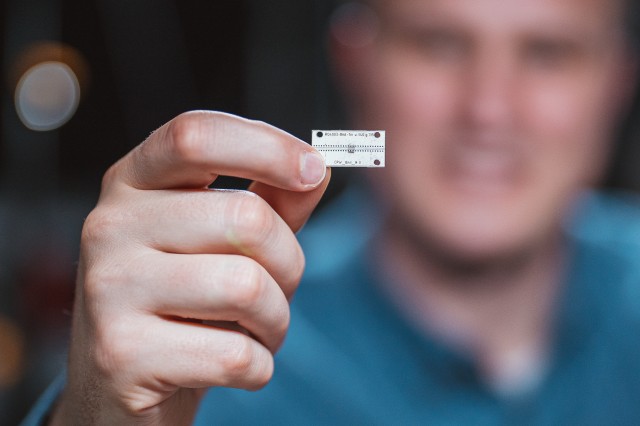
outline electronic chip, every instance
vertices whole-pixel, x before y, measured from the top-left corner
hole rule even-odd
[[[312,146],[324,156],[326,165],[330,167],[369,167],[373,168],[385,166],[385,131],[330,130],[312,130]]]

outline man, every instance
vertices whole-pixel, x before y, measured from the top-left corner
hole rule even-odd
[[[344,258],[329,267],[311,269],[292,306],[292,328],[269,387],[252,394],[225,388],[261,389],[274,372],[273,355],[282,343],[289,324],[289,302],[302,274],[305,259],[294,236],[318,202],[329,180],[320,157],[310,146],[268,125],[218,113],[194,112],[175,118],[110,169],[105,176],[100,201],[84,226],[67,383],[52,413],[51,424],[241,424],[632,424],[640,421],[638,351],[640,347],[640,307],[631,295],[638,289],[637,266],[603,238],[592,240],[567,236],[562,225],[584,189],[596,183],[603,173],[616,129],[633,96],[636,65],[625,30],[626,2],[605,0],[376,0],[337,19],[332,31],[332,51],[356,127],[388,130],[388,167],[368,174],[371,190],[386,213],[374,237],[343,249],[352,239],[332,233]],[[342,220],[348,236],[361,237],[362,206],[355,205],[307,231],[326,234]],[[206,188],[219,173],[254,179],[249,192],[210,191]]]

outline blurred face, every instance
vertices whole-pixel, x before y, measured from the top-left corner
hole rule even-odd
[[[388,130],[387,167],[372,174],[373,181],[393,207],[393,219],[413,238],[458,259],[481,260],[529,249],[556,234],[563,215],[578,190],[597,181],[606,163],[612,134],[629,92],[630,68],[624,41],[621,3],[609,0],[380,0],[376,5],[378,20],[376,40],[357,51],[357,71],[352,76],[357,125]]]

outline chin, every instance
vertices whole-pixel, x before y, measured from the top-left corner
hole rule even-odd
[[[463,214],[457,217],[452,214],[440,218],[410,217],[399,213],[394,220],[414,249],[420,251],[425,256],[438,263],[461,268],[478,267],[508,263],[526,256],[542,245],[545,239],[552,232],[542,232],[542,227],[513,221],[513,215],[500,215],[496,214],[491,217],[478,218]]]
[[[486,238],[483,236],[470,236],[463,241],[453,238],[446,239],[442,238],[439,245],[436,239],[435,255],[441,260],[456,264],[465,265],[493,265],[505,263],[510,263],[512,260],[521,258],[526,254],[532,251],[533,244],[509,239],[500,239],[493,236]]]

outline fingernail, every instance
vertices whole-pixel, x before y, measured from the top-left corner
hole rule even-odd
[[[319,154],[311,152],[303,152],[301,159],[301,183],[307,185],[314,185],[320,183],[323,179],[326,172],[326,168],[324,158]]]

